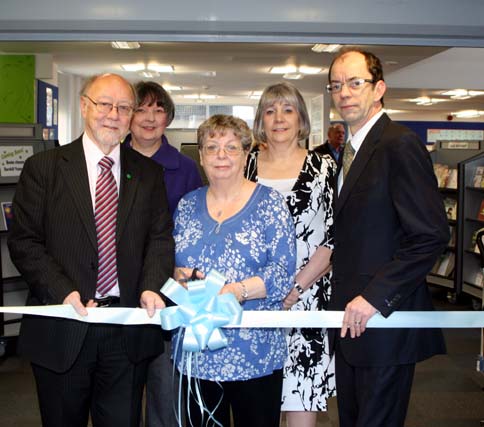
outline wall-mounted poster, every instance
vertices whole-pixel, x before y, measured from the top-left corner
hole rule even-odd
[[[33,146],[25,146],[15,145],[13,146],[0,146],[0,177],[16,177],[20,176],[22,169],[27,158],[33,155]]]
[[[51,87],[46,87],[46,126],[50,128],[53,124],[53,92]]]

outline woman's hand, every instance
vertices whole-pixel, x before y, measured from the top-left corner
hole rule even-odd
[[[285,310],[289,310],[293,305],[297,303],[299,299],[300,293],[296,288],[293,288],[285,298],[283,301],[283,307]]]
[[[205,279],[205,274],[196,268],[193,269],[185,267],[176,267],[174,273],[174,277],[176,281],[186,287],[186,283],[189,281]]]
[[[243,296],[242,298],[243,291],[242,287],[240,283],[241,282],[233,282],[223,286],[221,290],[219,292],[220,295],[228,293],[232,293],[236,298],[238,302],[243,302]]]

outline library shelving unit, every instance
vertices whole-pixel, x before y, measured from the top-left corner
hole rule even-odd
[[[472,157],[459,163],[459,192],[458,211],[460,230],[460,234],[458,238],[458,244],[461,248],[461,256],[456,266],[456,272],[461,278],[457,292],[463,291],[465,293],[470,295],[480,302],[482,298],[483,282],[483,277],[479,251],[476,241],[477,232],[484,228],[484,178],[484,153],[480,153]]]
[[[42,136],[42,126],[38,124],[8,124],[0,123],[0,204],[1,208],[0,223],[0,306],[24,305],[28,292],[28,288],[10,259],[7,242],[9,224],[13,214],[11,205],[15,191],[16,184],[19,178],[25,159],[38,152],[54,146],[54,141],[43,141]],[[17,337],[18,333],[21,315],[0,314],[0,356],[5,352],[8,342]]]
[[[477,213],[479,206],[475,207],[478,197],[472,198],[471,193],[481,194],[484,200],[484,189],[469,189],[478,165],[484,165],[484,147],[481,141],[437,141],[431,154],[439,185],[439,190],[442,196],[447,215],[451,237],[449,244],[432,271],[427,277],[427,282],[432,285],[440,286],[446,288],[454,295],[459,295],[462,291],[476,298],[481,299],[482,290],[474,286],[474,282],[470,281],[471,273],[467,274],[467,268],[474,263],[479,266],[479,256],[473,251],[476,244],[472,245],[473,233],[480,228]],[[445,170],[444,177],[440,176],[439,166]],[[473,274],[478,275],[477,268]],[[484,227],[484,220],[480,226]],[[471,214],[472,209],[477,210]]]

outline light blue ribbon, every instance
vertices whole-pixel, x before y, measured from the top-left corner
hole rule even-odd
[[[230,324],[238,326],[242,317],[242,308],[232,293],[218,295],[225,283],[225,277],[216,271],[212,269],[203,280],[189,281],[186,288],[170,278],[160,290],[164,295],[177,304],[177,306],[169,307],[160,311],[161,324],[164,329],[171,330],[182,326],[185,330],[182,347],[184,351],[195,352],[206,349],[215,350],[227,346],[227,339],[220,327]]]

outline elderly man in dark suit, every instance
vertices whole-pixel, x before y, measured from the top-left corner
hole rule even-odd
[[[159,290],[174,269],[174,246],[172,238],[172,223],[165,192],[162,167],[140,154],[119,145],[128,131],[136,97],[132,86],[119,75],[109,74],[91,78],[81,92],[80,106],[85,122],[85,132],[80,138],[67,145],[33,156],[26,162],[19,181],[13,203],[14,220],[9,238],[11,258],[30,287],[27,305],[71,304],[80,315],[87,315],[86,307],[107,306],[144,307],[152,317],[156,309],[165,307]],[[141,403],[148,360],[162,351],[161,328],[153,326],[127,326],[92,324],[56,318],[25,316],[22,322],[19,344],[20,352],[31,361],[36,381],[43,426],[85,427],[90,413],[94,426],[139,426]]]
[[[412,131],[393,122],[382,110],[383,98],[386,89],[380,60],[369,52],[351,50],[340,53],[330,66],[328,90],[338,111],[349,127],[350,135],[343,156],[343,164],[338,177],[334,210],[335,228],[335,250],[333,258],[333,283],[330,309],[345,311],[342,328],[335,333],[336,374],[340,427],[395,427],[404,425],[414,372],[415,363],[446,350],[440,329],[366,329],[367,321],[378,312],[387,317],[397,310],[413,311],[434,309],[425,278],[449,240],[447,221],[430,158],[425,146]]]
[[[342,150],[343,152],[345,137],[345,130],[343,124],[337,123],[332,125],[328,129],[327,135],[328,139],[322,144],[313,149],[322,155],[327,154],[332,157],[336,164],[340,164],[341,154]]]

